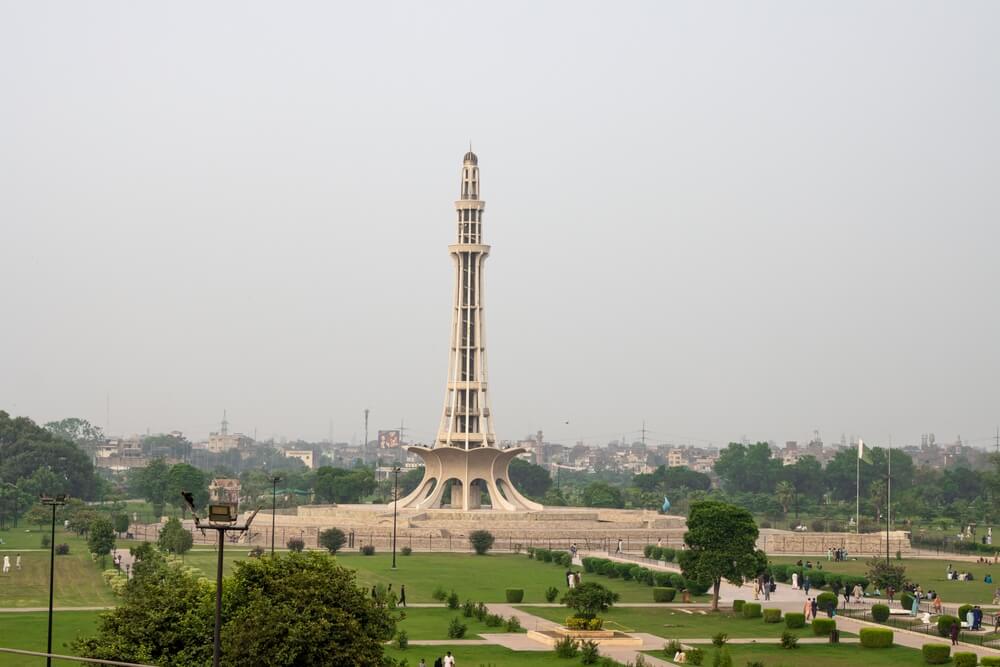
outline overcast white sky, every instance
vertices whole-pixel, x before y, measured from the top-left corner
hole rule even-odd
[[[480,158],[490,256],[486,289],[492,401],[501,440],[544,429],[550,441],[602,443],[648,425],[651,442],[724,443],[733,439],[807,439],[816,427],[828,442],[845,433],[902,444],[933,430],[939,440],[989,440],[1000,417],[1000,84],[1000,4],[993,2],[314,2],[3,2],[0,17],[0,408],[41,421],[77,415],[104,426],[106,393],[111,393],[113,433],[176,430],[203,438],[227,409],[234,430],[312,439],[361,437],[363,408],[372,409],[372,431],[406,422],[412,439],[429,441],[438,424],[447,365],[452,270],[445,246],[452,241],[460,162],[470,139]]]

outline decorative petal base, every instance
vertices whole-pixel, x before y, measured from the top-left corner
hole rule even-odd
[[[494,447],[481,447],[468,450],[449,446],[430,448],[411,446],[406,449],[418,455],[423,459],[425,467],[424,477],[413,492],[397,501],[397,509],[435,509],[441,507],[441,499],[447,482],[451,481],[451,508],[466,510],[480,509],[481,490],[488,490],[493,510],[514,511],[539,511],[544,509],[542,505],[526,498],[515,489],[509,478],[509,465],[512,459],[527,450],[522,448],[498,449]]]

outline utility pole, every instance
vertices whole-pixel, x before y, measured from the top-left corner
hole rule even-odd
[[[646,441],[646,423],[644,419],[642,422],[641,436],[641,440],[643,447],[645,447]]]
[[[364,450],[367,454],[368,444],[368,426],[370,409],[366,408],[364,410]]]

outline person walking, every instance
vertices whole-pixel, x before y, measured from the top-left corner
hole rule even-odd
[[[5,575],[9,573],[11,565],[9,555],[4,555],[3,561],[2,572]]]
[[[770,577],[765,575],[763,585],[764,593],[764,597],[765,601],[769,601],[772,588],[772,583]]]
[[[405,585],[401,585],[400,590],[399,602],[397,603],[401,606],[405,608],[406,606],[406,598]]]
[[[812,615],[814,619],[817,617],[818,609],[818,602],[815,596],[811,602],[811,607]]]
[[[959,630],[959,626],[957,622],[953,621],[951,625],[949,635],[950,633],[951,642],[952,646],[958,646]]]
[[[942,613],[942,602],[940,594],[935,596],[935,597],[932,603],[932,608],[934,613],[938,614]]]
[[[811,583],[810,579],[808,575],[805,575],[803,582],[803,589],[806,595],[808,596],[811,587]]]
[[[828,562],[832,560],[832,549],[828,547],[827,552],[827,560]]]
[[[798,578],[798,574],[797,572],[793,572],[791,577],[792,581],[792,588],[794,589],[798,589],[799,587],[798,582],[799,582]]]
[[[449,650],[447,652],[443,662],[443,667],[456,667],[456,660]]]
[[[854,598],[855,603],[860,603],[862,598],[863,592],[859,584],[855,584],[853,591]]]
[[[623,542],[622,538],[618,537],[617,545],[615,553],[618,554],[622,554],[623,552]]]
[[[21,569],[21,556],[19,553],[16,555],[15,564],[16,570],[20,571]]]
[[[809,621],[812,617],[812,610],[811,601],[807,598],[804,605],[803,609],[803,613],[806,621]]]
[[[425,660],[422,657],[419,661],[418,666],[416,667],[427,667]]]

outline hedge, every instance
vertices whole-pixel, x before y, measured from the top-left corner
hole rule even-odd
[[[1000,667],[1000,657],[993,657],[991,656],[987,657],[985,656],[981,658],[981,663],[980,663],[982,667]]]
[[[789,579],[789,565],[773,565],[771,568],[771,572],[776,581],[783,583],[787,583]]]
[[[662,560],[666,562],[672,562],[675,558],[676,554],[676,550],[672,548],[662,548],[659,560]]]
[[[902,592],[899,597],[900,601],[901,608],[908,610],[912,609],[913,602],[914,600],[913,596],[906,592]]]
[[[881,604],[874,604],[871,608],[871,613],[874,620],[880,623],[884,623],[890,616],[890,609],[887,605]]]
[[[923,645],[921,650],[926,664],[947,664],[950,660],[950,645],[929,643]]]
[[[658,548],[654,545],[648,544],[644,546],[643,553],[646,558],[652,558],[654,550]]]
[[[836,623],[835,619],[829,618],[817,618],[812,620],[812,629],[814,635],[819,636],[829,635],[836,627]]]
[[[938,634],[943,637],[949,636],[951,627],[953,624],[957,624],[961,627],[959,619],[954,616],[945,614],[938,617],[937,622]]]
[[[953,659],[955,667],[976,667],[978,661],[978,657],[975,653],[969,652],[957,652],[953,655]]]
[[[505,598],[508,603],[518,603],[522,602],[524,595],[524,590],[516,588],[509,588],[505,590]]]
[[[614,562],[614,568],[620,578],[627,581],[632,579],[631,573],[632,564],[623,562]]]
[[[745,603],[742,608],[743,617],[748,619],[759,618],[762,616],[762,606],[758,603]]]
[[[746,601],[741,599],[733,600],[732,608],[735,613],[741,613]]]
[[[837,596],[832,593],[825,592],[818,595],[816,598],[818,609],[827,612],[836,609],[838,601]]]
[[[893,644],[894,631],[884,628],[862,628],[859,633],[861,645],[868,648],[890,648]]]
[[[670,587],[672,584],[671,574],[664,572],[654,572],[653,576],[654,580],[654,585],[658,587]]]
[[[958,609],[958,614],[959,619],[963,621],[967,620],[967,615],[969,611],[973,610],[973,605],[967,604],[961,605]]]
[[[705,595],[712,585],[711,582],[706,583],[693,580],[685,580],[685,586],[691,594],[696,596]]]
[[[653,598],[655,602],[668,603],[673,601],[677,592],[675,588],[669,587],[653,587]]]
[[[794,629],[803,628],[805,625],[805,616],[803,613],[793,612],[785,613],[785,623],[787,628]]]
[[[781,618],[781,610],[774,608],[767,608],[763,610],[764,623],[776,623],[780,622]]]

